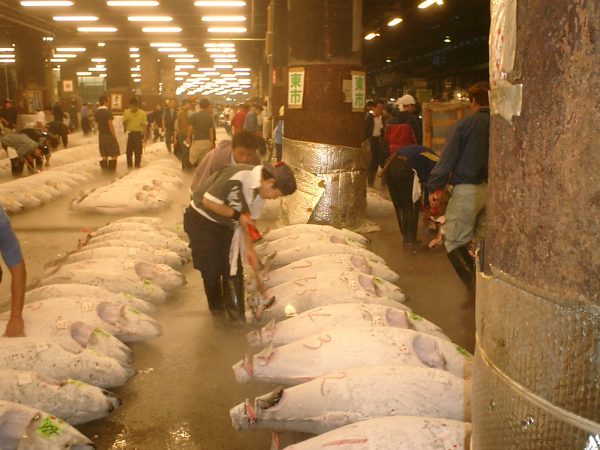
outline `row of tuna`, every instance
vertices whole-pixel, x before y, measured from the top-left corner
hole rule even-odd
[[[380,257],[366,249],[367,239],[356,233],[327,226],[295,225],[274,230],[266,234],[257,249],[265,267],[259,277],[264,289],[260,292],[256,278],[247,281],[249,311],[248,320],[262,326],[248,334],[249,345],[262,348],[257,354],[247,356],[232,367],[238,382],[257,381],[284,385],[252,401],[246,400],[229,411],[235,429],[266,428],[276,431],[292,431],[316,434],[314,438],[289,446],[286,450],[309,450],[333,447],[348,450],[390,450],[467,449],[470,444],[470,403],[472,358],[469,353],[452,342],[438,326],[415,314],[404,304],[405,296],[394,283],[400,278]],[[274,448],[280,448],[275,434]]]
[[[5,450],[15,449],[46,450],[93,448],[93,443],[71,426],[107,416],[121,404],[119,398],[105,389],[121,386],[134,374],[131,349],[124,343],[149,340],[162,335],[161,326],[151,315],[158,305],[165,302],[170,294],[186,282],[179,270],[189,259],[187,246],[174,229],[156,218],[133,217],[119,220],[99,229],[75,250],[59,260],[50,262],[38,287],[26,293],[26,303],[23,313],[27,338],[0,338],[0,449]],[[0,329],[4,329],[9,316],[4,312],[0,317]]]
[[[58,152],[52,159],[52,167],[37,174],[5,182],[0,185],[0,203],[7,212],[13,214],[39,207],[55,200],[69,193],[100,176],[101,172],[98,165],[97,146],[93,144],[87,144]],[[145,154],[145,159],[150,161],[160,158],[164,159],[167,153],[163,146],[156,145],[149,148]]]
[[[182,175],[178,164],[174,158],[163,158],[151,162],[142,168],[131,172],[125,176],[108,185],[93,190],[83,194],[72,202],[72,208],[77,211],[102,213],[103,214],[130,214],[142,212],[156,212],[169,206],[177,189],[182,183]]]

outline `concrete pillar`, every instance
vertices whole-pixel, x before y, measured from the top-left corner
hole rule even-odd
[[[61,98],[77,97],[79,94],[79,87],[77,74],[79,62],[75,58],[74,60],[70,60],[64,63],[61,63],[60,74],[59,94]],[[71,88],[73,89],[71,91],[67,90]]]
[[[161,94],[163,98],[175,98],[176,94],[177,83],[175,79],[175,64],[172,58],[167,58],[163,56],[160,60],[159,64],[160,76],[160,83],[162,83],[162,92]]]
[[[366,170],[370,153],[361,149],[364,131],[364,111],[353,112],[349,89],[351,85],[352,71],[364,71],[361,61],[361,22],[362,0],[288,0],[287,27],[289,50],[288,69],[304,68],[304,97],[302,109],[286,109],[284,158],[298,170],[299,178],[307,182],[286,209],[287,219],[292,222],[303,218],[293,218],[295,208],[312,211],[308,222],[332,224],[337,226],[354,227],[362,224],[366,205]],[[314,200],[318,200],[316,204],[301,192],[309,192]],[[321,194],[316,191],[315,183],[325,191]],[[307,171],[315,177],[305,176]]]
[[[474,383],[474,448],[481,450],[496,449],[592,449],[600,447],[600,195],[598,176],[600,172],[598,93],[600,89],[600,43],[597,38],[600,10],[598,2],[579,0],[549,2],[545,0],[518,0],[516,8],[516,24],[497,27],[507,31],[503,41],[510,45],[509,28],[516,29],[514,68],[508,72],[508,83],[522,86],[522,112],[509,121],[494,114],[491,123],[488,210],[488,231],[485,244],[485,275],[479,276],[477,292],[477,344]],[[492,82],[498,60],[492,53]],[[512,2],[493,0],[492,4],[509,6]],[[506,100],[499,105],[512,107]],[[492,20],[492,37],[496,29]]]
[[[273,117],[277,118],[281,106],[284,106],[287,100],[287,69],[288,44],[287,35],[287,0],[271,0],[269,7],[269,31],[267,35],[267,46],[270,50],[269,65],[269,94],[271,110]]]
[[[129,45],[127,41],[108,41],[105,48],[107,73],[106,84],[107,82],[107,92],[109,96],[109,105],[113,111],[120,112],[127,108],[128,101],[132,95],[132,85],[130,73],[131,64],[129,54]]]
[[[140,48],[141,81],[138,85],[141,91],[142,108],[148,111],[153,109],[156,104],[161,102],[159,91],[160,74],[157,51],[151,48]]]
[[[31,114],[43,109],[43,105],[55,99],[52,81],[51,48],[50,44],[43,41],[40,33],[25,29],[21,29],[14,35],[15,45],[15,54],[16,60],[15,67],[17,75],[17,107],[22,114]]]

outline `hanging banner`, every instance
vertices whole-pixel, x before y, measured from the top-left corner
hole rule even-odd
[[[288,72],[288,109],[302,109],[303,105],[304,84],[305,78],[305,72],[304,68],[290,68]]]
[[[365,79],[366,77],[365,72],[353,71],[351,72],[352,78],[352,112],[364,112],[366,99],[366,84]]]

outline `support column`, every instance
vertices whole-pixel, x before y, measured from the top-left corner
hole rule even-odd
[[[21,114],[33,114],[37,111],[43,110],[43,106],[51,101],[54,97],[54,91],[52,83],[51,49],[50,45],[42,40],[43,35],[26,29],[19,29],[18,33],[15,33],[15,53],[16,61],[15,65],[17,76],[17,91],[16,106]]]
[[[130,72],[130,67],[129,46],[127,41],[114,41],[106,43],[105,51],[107,60],[106,64],[107,68],[107,76],[106,80],[107,86],[107,92],[109,99],[109,105],[112,110],[116,112],[121,112],[128,107],[127,105],[132,94],[132,86]]]
[[[300,187],[299,192],[285,202],[285,217],[291,222],[307,221],[311,223],[328,224],[342,227],[356,227],[362,225],[366,206],[366,171],[370,157],[370,151],[361,149],[364,131],[364,110],[352,111],[351,92],[352,71],[364,71],[361,61],[361,24],[362,0],[289,0],[287,26],[289,49],[288,70],[299,68],[304,70],[304,96],[301,109],[292,109],[288,103],[286,111],[284,158],[296,169]]]
[[[288,47],[287,32],[287,0],[271,0],[269,7],[269,23],[270,35],[268,31],[267,40],[271,42],[267,46],[271,51],[269,62],[269,92],[271,111],[275,125],[279,119],[279,109],[286,104],[287,98],[286,84]]]
[[[162,92],[161,94],[163,98],[175,98],[176,94],[176,90],[177,86],[175,78],[175,64],[173,60],[164,56],[160,60],[159,66],[160,74],[160,83],[162,83]]]
[[[491,123],[488,210],[488,231],[485,244],[485,274],[479,277],[477,289],[477,344],[473,393],[474,448],[479,450],[512,449],[592,449],[600,446],[600,240],[598,217],[600,213],[600,188],[597,181],[600,170],[598,96],[600,89],[600,44],[597,38],[600,10],[598,3],[585,0],[550,2],[543,0],[493,0],[491,8],[507,7],[501,24],[492,19],[491,37],[497,36],[499,29],[506,49],[515,48],[514,68],[510,52],[491,48],[492,97],[506,118],[493,114]],[[499,69],[507,73],[507,82],[498,82]],[[512,46],[511,30],[515,30],[516,45]],[[510,6],[516,4],[516,15],[512,15]],[[518,93],[517,85],[522,85],[522,100]],[[509,117],[520,109],[520,116]]]
[[[155,50],[150,48],[140,49],[141,81],[139,85],[141,92],[141,100],[142,108],[148,111],[153,110],[155,105],[161,102],[159,91],[159,84],[160,76],[158,58]]]
[[[59,96],[62,98],[79,97],[79,87],[77,73],[77,66],[79,63],[76,59],[61,63],[60,77],[61,79],[59,86]]]

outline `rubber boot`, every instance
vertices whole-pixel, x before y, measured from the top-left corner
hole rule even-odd
[[[466,246],[461,246],[447,253],[449,259],[456,272],[468,289],[471,296],[474,298],[475,290],[475,265],[473,257],[470,254]]]
[[[101,168],[101,171],[104,173],[108,173],[108,161],[106,160],[101,160],[100,159],[99,164]]]
[[[115,159],[111,160],[108,160],[108,172],[112,173],[116,173],[117,164],[117,160]]]
[[[395,210],[398,223],[400,230],[404,238],[406,235],[406,225],[405,214],[403,209],[397,209]]]
[[[225,309],[230,319],[230,321],[241,324],[246,324],[245,315],[245,305],[243,276],[238,276],[234,277],[230,277],[224,280],[224,290],[223,295],[224,299]]]
[[[211,286],[204,283],[204,287],[210,312],[214,315],[219,315],[223,313],[223,296],[221,287],[220,283]]]
[[[405,226],[406,230],[405,237],[405,244],[410,245],[418,245],[423,243],[417,239],[418,231],[419,216],[419,212],[414,206],[412,207],[405,208],[403,214],[405,218]]]

